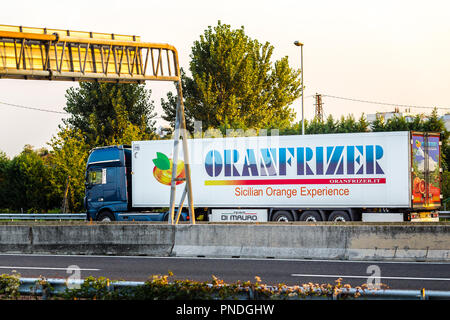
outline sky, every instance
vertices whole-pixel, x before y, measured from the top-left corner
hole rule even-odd
[[[296,39],[303,43],[304,97],[304,119],[311,119],[314,115],[314,93],[326,95],[410,106],[441,107],[440,114],[450,111],[450,0],[415,1],[391,0],[366,1],[340,0],[291,1],[241,0],[216,1],[212,0],[130,1],[102,0],[54,1],[50,0],[5,2],[0,13],[0,24],[134,35],[140,36],[142,42],[158,42],[173,44],[178,49],[181,68],[188,70],[192,45],[209,26],[215,26],[219,20],[235,29],[243,26],[247,35],[262,42],[267,41],[274,46],[273,61],[288,55],[290,66],[300,69],[300,49],[293,44]],[[58,130],[63,115],[17,108],[0,103],[0,150],[12,157],[20,153],[26,143],[38,148],[45,147]],[[66,89],[77,86],[77,82],[67,82],[0,79],[0,102],[63,112]],[[337,99],[323,96],[324,116],[332,115],[336,118],[353,114],[357,119],[363,114],[392,111],[394,106]],[[162,114],[159,100],[174,88],[173,83],[147,82],[146,87],[152,90],[158,116]],[[297,120],[301,120],[301,98],[290,106],[297,112]],[[411,107],[411,113],[429,113],[431,109]]]

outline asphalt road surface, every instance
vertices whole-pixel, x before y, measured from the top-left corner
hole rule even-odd
[[[258,259],[229,258],[231,259],[213,258],[137,257],[97,256],[49,255],[0,254],[0,274],[10,273],[14,270],[24,277],[68,278],[75,275],[75,269],[79,268],[79,273],[82,279],[91,276],[98,277],[103,276],[113,280],[145,281],[154,274],[167,274],[169,270],[173,272],[175,278],[203,281],[209,281],[213,275],[227,282],[244,281],[255,281],[255,276],[259,276],[262,283],[274,285],[280,283],[291,285],[307,283],[332,283],[339,278],[354,287],[368,282],[376,286],[378,280],[392,289],[414,289],[443,290],[450,291],[450,263],[401,262],[310,260]]]

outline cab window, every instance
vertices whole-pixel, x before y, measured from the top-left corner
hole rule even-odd
[[[104,175],[106,179],[106,174],[105,169],[97,169],[95,170],[91,170],[88,172],[87,183],[91,185],[95,185],[105,183],[104,180]]]

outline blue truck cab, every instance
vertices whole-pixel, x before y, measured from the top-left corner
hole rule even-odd
[[[96,148],[90,151],[86,167],[85,193],[84,204],[87,215],[87,220],[102,221],[168,221],[168,210],[161,210],[163,208],[133,208],[132,203],[132,159],[131,146],[127,145],[121,145]],[[179,220],[187,220],[189,216],[183,211]],[[160,212],[151,212],[157,209]]]

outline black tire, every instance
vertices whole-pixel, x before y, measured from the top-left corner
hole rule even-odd
[[[351,221],[350,215],[346,212],[342,211],[333,211],[330,215],[328,219],[328,221],[340,222],[344,222]]]
[[[97,221],[108,222],[116,221],[115,220],[115,218],[113,214],[109,211],[101,211],[97,216]]]
[[[305,211],[301,214],[300,219],[300,221],[304,221],[313,222],[322,221],[322,218],[319,212],[315,211]]]
[[[294,219],[291,213],[287,211],[276,211],[272,217],[272,221],[281,222],[287,222],[294,221]]]

